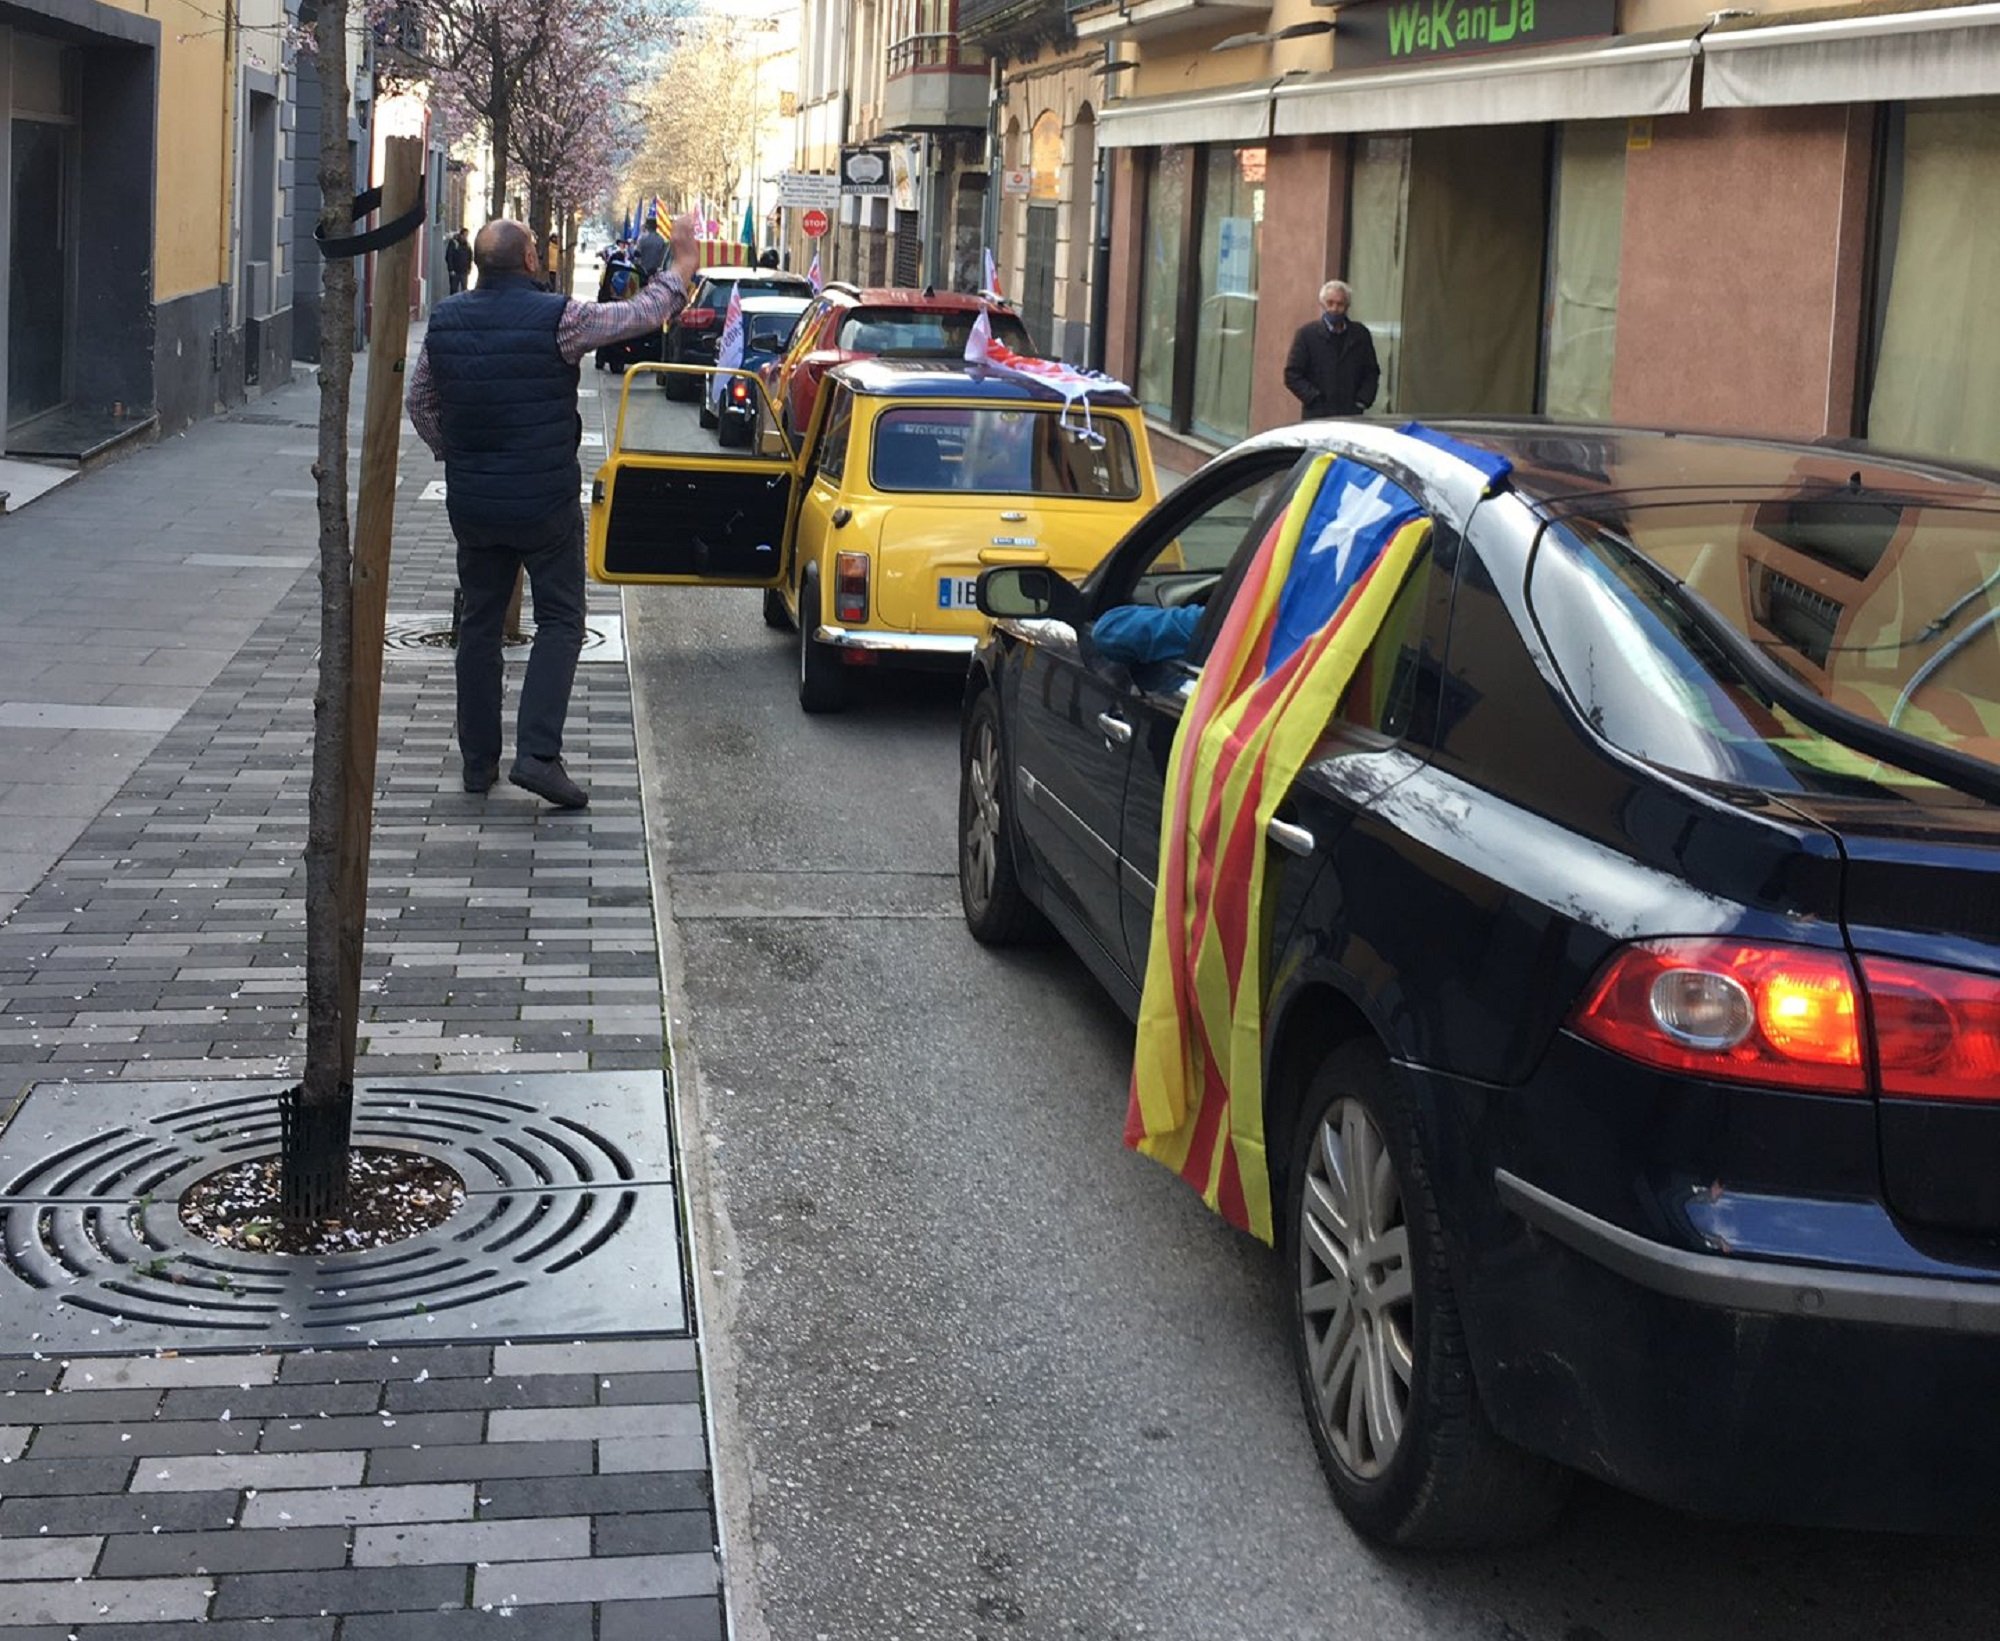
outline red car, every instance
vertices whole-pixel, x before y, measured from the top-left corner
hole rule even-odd
[[[838,364],[879,356],[898,358],[960,358],[980,310],[988,311],[994,337],[1013,352],[1034,352],[1026,327],[1004,302],[990,296],[900,288],[861,288],[842,282],[828,283],[801,317],[785,356],[764,368],[765,379],[794,444],[810,423],[821,377]]]

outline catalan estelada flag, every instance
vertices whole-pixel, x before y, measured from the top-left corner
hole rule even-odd
[[[1291,502],[1262,540],[1188,702],[1169,761],[1157,896],[1137,1034],[1125,1143],[1174,1170],[1228,1221],[1270,1243],[1273,1229],[1262,1117],[1263,894],[1267,824],[1307,760],[1427,542],[1431,522],[1406,493],[1357,463],[1324,454],[1308,469]]]

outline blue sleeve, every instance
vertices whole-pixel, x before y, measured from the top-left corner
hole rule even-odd
[[[1104,658],[1130,666],[1178,658],[1186,653],[1204,612],[1202,606],[1194,605],[1165,609],[1151,606],[1127,605],[1113,607],[1097,618],[1091,629],[1091,643]]]

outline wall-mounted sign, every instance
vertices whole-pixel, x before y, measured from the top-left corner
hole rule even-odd
[[[915,211],[919,209],[918,193],[921,177],[921,158],[918,145],[912,141],[890,145],[890,191],[892,208],[899,211]]]
[[[1003,194],[1010,196],[1027,196],[1031,192],[1032,172],[1028,167],[1009,168],[1003,172]]]
[[[1612,35],[1616,0],[1382,0],[1378,3],[1348,5],[1341,11],[1336,37],[1335,65],[1340,70],[1460,57],[1491,51],[1520,49],[1561,41]]]
[[[788,171],[778,174],[778,201],[781,206],[790,209],[812,209],[832,210],[838,205],[841,192],[840,179],[834,174]]]
[[[887,145],[843,147],[841,151],[840,188],[844,195],[885,197],[890,193],[891,173],[890,149]]]

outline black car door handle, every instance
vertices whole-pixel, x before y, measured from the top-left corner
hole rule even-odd
[[[1108,741],[1121,746],[1130,743],[1133,732],[1132,727],[1128,722],[1109,713],[1100,713],[1095,720]]]
[[[1310,857],[1317,849],[1316,837],[1310,830],[1273,817],[1267,824],[1267,836],[1270,842],[1300,857]]]

